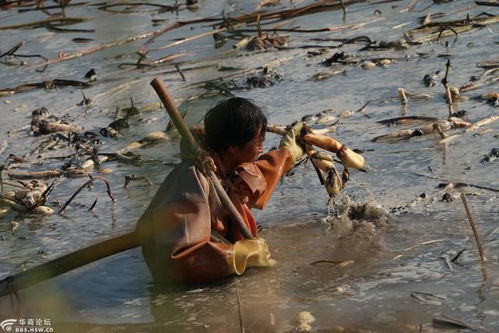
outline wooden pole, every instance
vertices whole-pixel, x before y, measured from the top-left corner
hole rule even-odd
[[[163,103],[173,123],[182,137],[186,139],[189,146],[194,156],[200,157],[203,155],[200,147],[195,140],[192,134],[180,115],[173,99],[162,80],[157,77],[151,81],[151,86],[153,87]],[[205,168],[206,175],[207,177],[213,185],[222,203],[229,211],[242,235],[246,239],[250,239],[254,238],[251,232],[225,191],[211,168]]]
[[[141,245],[135,232],[131,232],[126,234],[109,239],[55,259],[22,272],[15,275],[11,275],[5,278],[0,281],[0,297],[7,295],[10,291],[12,286],[16,290],[27,288],[38,283],[54,277],[97,260],[137,247]]]
[[[463,203],[466,213],[468,219],[470,223],[478,250],[480,255],[480,257],[482,264],[486,261],[486,260],[483,249],[481,243],[480,238],[473,219],[471,213],[471,212],[468,206],[466,198],[464,193],[461,193],[461,199]]]

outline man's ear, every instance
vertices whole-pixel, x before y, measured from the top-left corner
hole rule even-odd
[[[232,154],[236,153],[239,149],[239,147],[235,145],[229,145],[226,151],[228,152],[226,153]]]

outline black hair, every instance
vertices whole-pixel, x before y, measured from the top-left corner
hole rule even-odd
[[[254,138],[257,132],[262,127],[264,131],[267,124],[267,120],[260,108],[247,99],[239,97],[233,97],[219,103],[208,111],[204,118],[205,136],[208,147],[217,152],[225,151],[230,145],[238,146],[242,146]]]

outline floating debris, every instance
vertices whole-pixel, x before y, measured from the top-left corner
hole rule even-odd
[[[296,331],[301,332],[308,332],[312,330],[311,324],[316,321],[315,320],[315,319],[311,312],[306,311],[302,311],[296,316],[295,321],[296,327]]]
[[[438,327],[440,326],[444,326],[456,328],[461,328],[470,329],[474,331],[481,332],[491,332],[480,327],[478,327],[470,324],[458,319],[442,314],[442,315],[433,318],[433,325]]]
[[[57,120],[43,119],[38,116],[34,116],[31,122],[31,129],[34,135],[40,135],[58,132],[79,132],[83,128],[70,124]]]
[[[408,44],[406,40],[400,39],[400,40],[388,42],[380,41],[370,41],[367,46],[366,46],[359,50],[360,51],[375,50],[386,50],[391,49],[400,50],[404,50],[408,48]]]
[[[499,22],[499,16],[496,16],[484,13],[471,18],[467,18],[459,20],[436,22],[431,22],[414,29],[410,30],[405,33],[405,36],[409,43],[413,44],[416,43],[422,43],[437,40],[444,37],[455,36],[457,37],[459,33],[471,31],[492,24]]]
[[[346,54],[343,52],[337,52],[330,57],[326,59],[321,63],[326,66],[330,66],[334,63],[344,64],[348,65],[349,64],[358,64],[360,60],[356,57],[348,54]]]
[[[413,291],[415,292],[411,292],[410,296],[417,300],[419,302],[423,304],[436,305],[441,305],[448,300],[447,299],[447,298],[443,296],[437,295],[431,293],[421,292]]]
[[[96,81],[97,79],[97,77],[95,69],[91,68],[85,75],[84,78],[85,78],[91,82]]]
[[[484,100],[485,100],[491,105],[497,107],[499,106],[499,93],[490,93],[479,96],[479,99]]]
[[[96,40],[89,38],[73,38],[72,41],[76,43],[88,43]]]
[[[283,79],[282,75],[279,74],[274,72],[271,72],[266,74],[258,76],[253,76],[249,77],[246,79],[246,83],[252,88],[266,88],[274,85],[274,82],[278,81],[282,81]]]
[[[261,34],[263,35],[256,36],[250,39],[245,46],[245,49],[249,51],[261,50],[265,50],[271,48],[277,48],[282,47],[287,45],[289,37],[287,36],[283,36],[267,34]]]
[[[431,124],[426,125],[418,128],[412,129],[406,129],[397,131],[387,134],[376,137],[371,140],[373,142],[385,142],[401,140],[406,139],[417,136],[421,136],[434,133],[436,130],[436,128],[443,132],[451,130],[451,129],[467,127],[471,126],[471,124],[459,118],[451,117],[447,120],[440,119]]]
[[[198,0],[186,0],[186,7],[191,10],[195,10],[199,8]]]
[[[79,106],[88,106],[92,104],[92,99],[86,97],[84,93],[82,92],[84,91],[81,91],[83,99],[78,103],[76,104]]]
[[[376,67],[376,64],[373,62],[368,60],[361,63],[361,68],[367,70],[372,69]]]
[[[398,88],[398,94],[402,105],[408,104],[407,103],[408,99],[419,100],[426,100],[432,98],[432,94],[410,92],[406,90],[403,88]]]
[[[352,264],[356,261],[351,259],[349,260],[318,260],[311,263],[309,264],[315,266],[329,265],[333,265],[339,267],[347,267],[352,265]]]
[[[492,162],[497,159],[499,158],[499,148],[493,148],[488,154],[484,156],[481,160],[482,163],[488,162]]]
[[[56,23],[59,25],[68,25],[81,23],[85,22],[89,20],[89,18],[65,17],[60,17],[54,16],[56,17],[50,17],[46,19],[38,21],[7,26],[0,27],[0,30],[18,29],[23,28],[29,28],[46,27],[50,24]]]
[[[259,9],[263,7],[267,7],[274,6],[278,5],[280,2],[280,0],[261,0],[257,5],[257,7],[255,8]]]
[[[320,81],[325,80],[331,77],[336,75],[345,73],[346,71],[343,66],[332,66],[331,67],[330,71],[326,72],[320,72],[313,75],[310,79],[310,80],[315,81]]]
[[[41,116],[46,117],[50,115],[50,113],[46,107],[41,107],[32,111],[32,115],[33,117],[37,116]]]
[[[50,89],[56,89],[69,86],[86,88],[87,87],[91,87],[89,83],[78,81],[73,80],[57,79],[52,80],[48,80],[41,82],[29,83],[18,86],[14,88],[8,88],[0,89],[0,96],[6,96],[31,90],[39,88]]]
[[[451,102],[463,102],[468,100],[469,98],[469,97],[461,95],[460,93],[460,89],[456,87],[450,86],[448,86],[449,92],[450,92]],[[446,100],[449,100],[448,96],[446,94]]]
[[[15,210],[24,213],[31,213],[43,215],[50,215],[54,212],[52,208],[45,206],[45,203],[48,196],[54,188],[54,182],[49,186],[42,182],[37,180],[33,180],[28,183],[19,182],[21,189],[14,191],[8,191],[0,195],[0,204],[6,205]],[[13,185],[4,182],[5,185]]]
[[[407,124],[420,121],[421,122],[426,122],[431,121],[433,122],[438,120],[439,119],[435,117],[415,116],[406,116],[402,117],[399,117],[393,118],[377,121],[377,123],[380,123],[389,126]]]
[[[436,71],[436,72],[428,74],[425,74],[424,78],[423,76],[423,83],[428,87],[432,87],[436,85],[436,80],[440,79],[442,72],[440,71]]]
[[[308,126],[312,126],[316,124],[331,124],[337,121],[337,117],[334,115],[337,111],[329,109],[331,110],[324,110],[320,112],[306,115],[301,118],[301,121],[305,122]]]
[[[153,184],[148,177],[144,176],[128,175],[126,175],[125,178],[124,188],[126,188],[131,181],[134,181],[143,180],[150,186],[154,185]]]

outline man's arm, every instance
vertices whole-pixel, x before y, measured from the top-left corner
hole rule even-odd
[[[248,200],[248,206],[251,208],[263,209],[270,198],[278,182],[286,172],[290,170],[293,165],[293,160],[288,150],[284,148],[282,149],[274,150],[263,155],[255,162],[245,163],[236,169],[236,175],[234,179],[235,191],[240,193],[243,197],[246,196]]]

